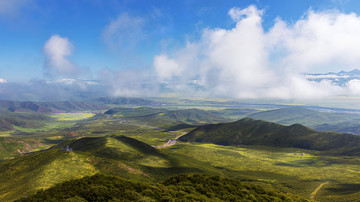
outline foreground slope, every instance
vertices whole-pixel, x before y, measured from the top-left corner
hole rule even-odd
[[[177,173],[190,172],[197,172],[201,171],[200,169],[182,166],[178,166],[176,161],[151,146],[132,138],[121,136],[112,135],[103,137],[88,137],[75,140],[68,140],[47,150],[28,154],[13,159],[0,162],[0,201],[7,201],[22,197],[29,194],[35,193],[36,190],[50,187],[57,183],[72,179],[75,179],[100,173],[119,176],[144,181],[156,181],[170,176]]]
[[[360,155],[360,136],[328,132],[318,132],[301,125],[297,124],[289,126],[285,126],[278,124],[249,118],[245,118],[236,122],[228,123],[214,124],[201,126],[180,138],[181,141],[201,142],[212,143],[222,145],[259,145],[275,147],[289,147],[313,150],[325,151],[328,153],[346,155]]]
[[[240,181],[221,177],[202,174],[182,174],[170,178],[159,184],[136,182],[110,176],[98,175],[87,177],[81,179],[68,181],[50,188],[46,190],[37,192],[35,195],[25,198],[20,199],[19,201],[56,201],[63,200],[86,201],[112,201],[116,200],[123,201],[170,201],[174,200],[195,201],[253,201],[257,200],[262,201],[308,201],[301,197],[290,194],[286,194],[272,189],[264,189],[263,187]]]

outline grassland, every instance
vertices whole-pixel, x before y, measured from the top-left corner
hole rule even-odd
[[[119,110],[112,114],[73,113],[57,114],[43,120],[40,125],[15,125],[13,131],[1,131],[0,136],[6,140],[10,138],[13,142],[0,145],[1,159],[9,159],[0,161],[0,179],[6,179],[0,182],[0,200],[12,200],[32,193],[41,188],[48,188],[63,181],[99,173],[119,176],[129,179],[150,182],[158,182],[175,174],[193,172],[200,172],[229,177],[254,183],[269,188],[274,188],[287,193],[297,194],[309,199],[341,201],[356,200],[360,197],[360,158],[356,155],[351,157],[338,155],[334,156],[316,151],[292,148],[283,148],[260,146],[224,146],[206,143],[191,143],[179,142],[172,146],[156,150],[149,146],[159,146],[183,134],[196,126],[187,123],[203,124],[215,120],[213,115],[201,112],[202,116],[194,116],[199,110],[176,110],[175,114],[174,110],[158,108],[132,108]],[[254,109],[247,110],[241,109],[233,111],[221,108],[212,114],[231,116],[235,117],[254,112]],[[133,138],[142,142],[132,142],[123,141],[117,138],[123,135]],[[93,138],[94,142],[75,143],[85,137]],[[74,152],[66,152],[60,148],[68,145],[73,148]],[[35,145],[31,151],[24,150],[26,144]],[[52,146],[49,150],[27,154],[21,154],[48,148]],[[1,147],[10,153],[2,152]],[[146,152],[139,148],[147,148]]]
[[[169,155],[182,155],[187,157],[183,159],[192,159],[209,165],[225,176],[231,176],[239,179],[253,181],[262,185],[274,187],[282,191],[297,194],[309,198],[319,185],[324,184],[314,197],[317,200],[323,200],[328,199],[342,201],[344,196],[338,192],[331,192],[331,187],[338,187],[348,185],[355,185],[346,197],[347,200],[360,198],[360,162],[357,157],[319,156],[315,151],[289,148],[283,148],[244,146],[224,146],[211,144],[191,143],[180,143],[172,147],[164,149],[164,152]]]
[[[74,121],[86,119],[90,118],[96,115],[93,113],[56,113],[50,116],[53,117],[60,121]]]

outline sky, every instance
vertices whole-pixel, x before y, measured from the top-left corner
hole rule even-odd
[[[306,73],[320,73],[350,71],[360,67],[360,1],[354,0],[229,0],[225,1],[215,0],[105,0],[0,0],[0,99],[55,100],[104,96],[154,97],[163,96],[243,98],[322,99],[334,96],[360,96],[360,80],[352,79],[340,86],[330,80],[311,81],[306,78]]]

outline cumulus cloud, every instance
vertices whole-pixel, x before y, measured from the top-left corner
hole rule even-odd
[[[45,65],[46,75],[51,76],[56,76],[58,75],[74,77],[78,75],[81,72],[87,71],[83,68],[81,68],[74,63],[68,58],[73,54],[74,47],[68,38],[62,37],[58,35],[52,35],[49,39],[45,44],[43,48],[43,53],[44,51],[46,62],[45,60]]]
[[[357,82],[353,81],[344,87],[340,87],[327,80],[319,82],[307,80],[303,72],[322,72],[347,67],[360,66],[360,17],[353,13],[342,13],[336,10],[316,12],[310,9],[301,19],[291,24],[277,18],[273,26],[268,31],[264,31],[262,24],[263,10],[259,10],[254,5],[247,8],[241,9],[236,7],[229,10],[229,15],[236,25],[229,29],[216,28],[212,29],[205,29],[199,41],[188,42],[186,46],[171,53],[164,53],[154,57],[153,65],[159,81],[165,83],[168,88],[176,91],[178,86],[213,96],[217,96],[241,98],[319,98],[357,92]]]

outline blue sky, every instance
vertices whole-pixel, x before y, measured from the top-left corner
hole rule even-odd
[[[0,78],[3,83],[26,83],[30,81],[44,80],[51,83],[60,79],[93,80],[99,81],[107,76],[112,76],[113,82],[108,83],[118,95],[126,95],[135,96],[143,94],[143,90],[156,89],[155,95],[161,95],[166,88],[168,92],[176,91],[179,95],[195,84],[194,93],[207,96],[210,90],[220,92],[212,96],[231,96],[233,89],[228,86],[245,86],[257,92],[255,94],[239,90],[234,97],[256,98],[258,93],[259,86],[270,86],[276,96],[286,82],[265,79],[266,83],[246,81],[247,74],[262,74],[268,78],[280,72],[287,77],[305,72],[321,72],[347,70],[360,67],[360,56],[348,57],[332,51],[329,58],[315,52],[322,59],[314,59],[306,54],[306,49],[301,46],[314,41],[302,35],[315,22],[320,24],[325,17],[329,26],[323,28],[335,33],[339,29],[348,29],[332,25],[344,18],[346,22],[356,24],[347,32],[357,34],[356,25],[360,11],[360,2],[353,0],[300,0],[296,1],[282,0],[230,0],[226,1],[212,0],[186,0],[182,1],[162,0],[24,0],[0,0]],[[229,35],[238,30],[238,37],[248,30],[245,20],[260,18],[250,35],[258,36],[264,41],[261,45],[254,39],[256,49],[253,54],[245,57],[259,57],[260,63],[248,64],[236,62],[229,64],[215,59],[220,55],[209,55],[219,53],[220,49],[246,54],[240,47],[244,46],[253,48],[253,44],[248,44],[233,37],[240,49],[216,45],[219,49],[207,50],[215,44],[207,42],[218,33],[223,32]],[[332,83],[309,84],[297,77],[290,81],[292,86],[314,86],[314,94],[326,87],[333,89],[329,94],[344,94],[344,90],[333,88]],[[289,98],[303,95],[292,95],[293,89],[284,89],[287,93],[278,97]],[[218,70],[224,78],[216,78],[216,83],[210,83]],[[130,85],[124,87],[121,80],[135,83],[134,91]],[[267,39],[286,37],[286,40],[277,39],[270,43],[266,42]],[[330,46],[337,48],[337,44],[347,44],[345,40]],[[321,40],[317,48],[321,50],[328,48],[322,46]],[[195,50],[196,58],[189,59]],[[199,67],[192,67],[190,63],[197,63]],[[350,49],[346,46],[339,46],[339,49]],[[235,70],[239,66],[244,66],[243,70]],[[305,57],[309,62],[303,62],[299,65]],[[313,34],[322,31],[314,29]],[[234,78],[228,75],[240,74]],[[333,61],[334,56],[341,59]],[[150,87],[143,83],[152,83]],[[223,38],[224,43],[230,39]],[[186,73],[189,69],[196,70]],[[245,34],[242,39],[249,37]],[[212,64],[205,64],[213,60]],[[333,37],[344,36],[340,34]]]

